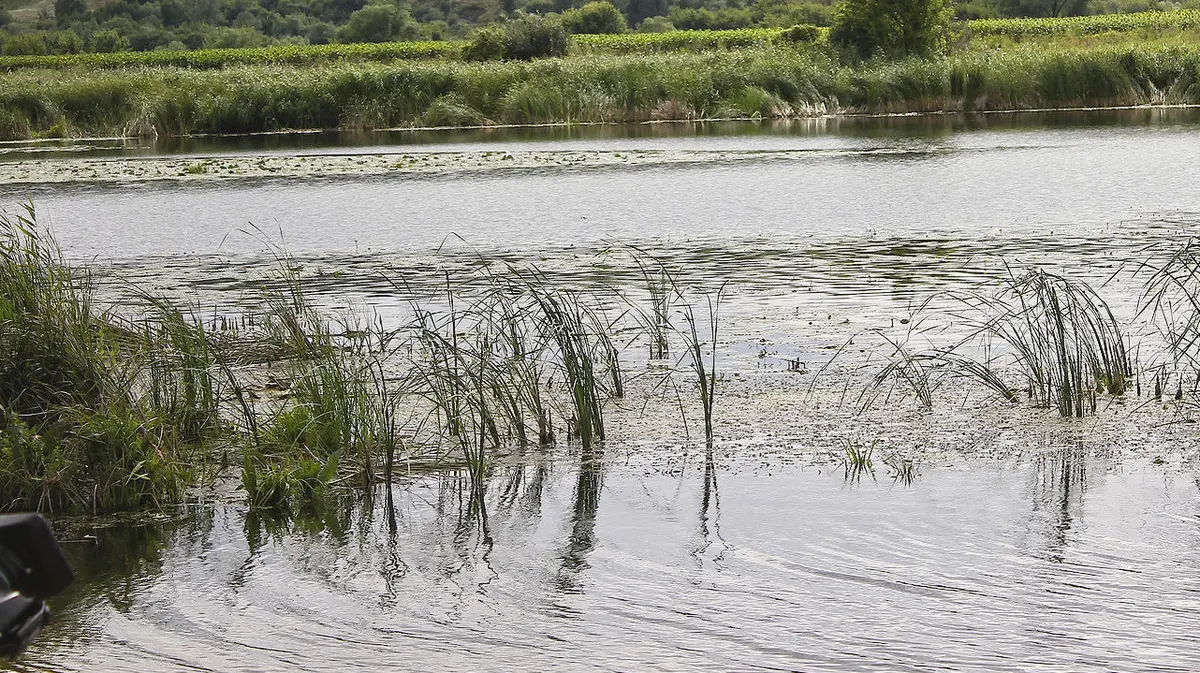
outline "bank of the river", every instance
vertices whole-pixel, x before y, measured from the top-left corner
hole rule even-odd
[[[377,128],[548,123],[618,122],[739,117],[783,118],[859,112],[885,113],[1092,107],[1200,103],[1200,48],[1182,36],[1135,43],[1071,46],[1040,42],[966,51],[937,60],[876,61],[848,66],[821,48],[772,46],[700,53],[591,55],[523,62],[466,63],[454,61],[296,65],[250,64],[200,71],[177,67],[134,67],[127,69],[23,69],[0,74],[0,138],[265,132],[287,129]]]

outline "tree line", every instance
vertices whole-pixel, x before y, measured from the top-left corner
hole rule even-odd
[[[560,21],[568,33],[659,32],[674,30],[721,30],[753,27],[828,26],[835,23],[841,11],[860,11],[909,21],[923,12],[966,19],[1023,16],[1055,16],[1168,9],[1200,4],[1200,0],[1022,0],[885,0],[845,3],[841,9],[831,0],[620,0],[608,1],[564,0],[111,0],[102,4],[92,0],[55,0],[53,12],[44,10],[31,16],[25,0],[0,0],[0,54],[7,55],[256,47],[277,44],[312,44],[461,39],[471,36],[478,27],[502,23],[517,15],[542,15]],[[884,24],[862,30],[888,30]]]

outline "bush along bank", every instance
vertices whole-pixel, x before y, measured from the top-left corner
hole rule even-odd
[[[243,65],[204,71],[165,67],[101,71],[81,68],[54,71],[26,69],[0,75],[0,138],[11,139],[52,136],[167,135],[262,132],[291,129],[378,128],[507,124],[624,122],[740,117],[780,118],[842,113],[946,112],[1065,107],[1200,103],[1200,45],[1169,41],[1135,46],[1063,49],[1024,45],[1001,51],[966,52],[936,59],[872,60],[848,66],[820,48],[764,47],[731,51],[644,55],[589,55],[522,62],[473,62],[338,63],[313,66]]]

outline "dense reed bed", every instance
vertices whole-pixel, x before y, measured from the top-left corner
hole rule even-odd
[[[245,65],[200,71],[172,67],[98,71],[85,68],[56,71],[25,69],[0,75],[0,138],[99,135],[176,135],[194,133],[233,133],[322,128],[378,128],[498,124],[626,122],[739,117],[789,117],[836,113],[939,112],[1057,107],[1200,103],[1200,46],[1180,41],[1138,46],[1059,50],[1028,44],[1001,51],[969,52],[934,61],[916,59],[845,66],[821,50],[779,46],[699,53],[640,55],[595,55],[523,62],[468,63],[451,61],[408,62],[395,64],[341,63],[318,66]]]
[[[50,235],[36,225],[31,208],[25,216],[0,219],[0,509],[37,509],[108,510],[158,506],[181,498],[186,487],[202,477],[205,443],[219,432],[218,400],[222,395],[209,340],[201,325],[177,309],[146,297],[135,314],[116,316],[94,306],[90,276],[64,264]]]

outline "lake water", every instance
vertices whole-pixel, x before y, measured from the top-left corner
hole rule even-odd
[[[60,615],[16,669],[66,671],[614,670],[1193,671],[1200,589],[1200,444],[1183,415],[1136,398],[1093,419],[1066,422],[1043,410],[998,407],[977,397],[924,414],[903,403],[867,414],[793,391],[812,384],[785,371],[793,357],[817,364],[852,336],[904,322],[931,292],[987,286],[1013,265],[1037,264],[1094,282],[1122,320],[1133,319],[1136,282],[1125,273],[1151,246],[1183,243],[1200,225],[1200,111],[1138,110],[1065,114],[824,120],[778,125],[636,126],[467,133],[203,139],[166,146],[6,146],[0,160],[35,161],[72,156],[124,157],[416,152],[628,151],[737,152],[739,162],[607,168],[576,166],[447,175],[0,187],[0,204],[33,199],[72,259],[93,263],[115,298],[119,278],[206,306],[241,306],[273,261],[262,240],[282,241],[323,303],[367,305],[398,320],[410,298],[395,281],[419,293],[488,262],[539,266],[555,281],[636,292],[642,280],[626,254],[631,245],[679,265],[682,282],[709,287],[731,282],[719,350],[728,393],[713,450],[628,408],[631,431],[617,432],[600,458],[584,460],[567,449],[509,458],[494,468],[483,503],[486,519],[469,515],[469,492],[456,472],[412,473],[391,487],[397,510],[387,513],[382,491],[281,520],[250,514],[237,493],[212,494],[159,520],[58,520],[81,581],[54,605]],[[846,438],[880,442],[872,474],[849,480],[837,459]],[[883,459],[891,452],[917,458],[916,480],[893,479]]]

